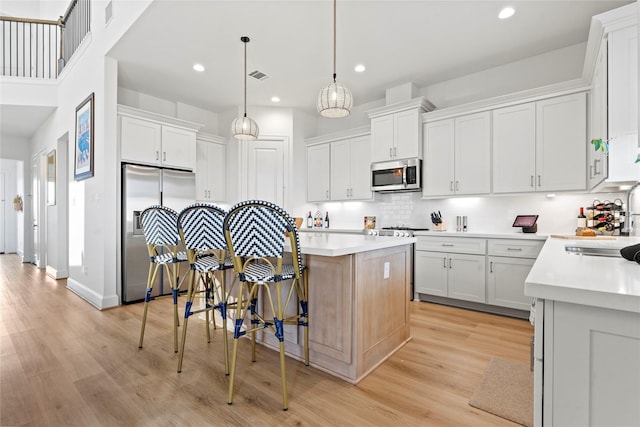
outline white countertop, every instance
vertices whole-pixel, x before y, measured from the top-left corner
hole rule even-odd
[[[415,243],[417,238],[387,237],[337,233],[299,233],[300,245],[302,254],[326,256],[339,256],[404,245]]]
[[[522,231],[504,232],[503,233],[497,232],[480,232],[482,231],[469,232],[445,231],[434,231],[431,230],[427,231],[418,231],[414,232],[414,236],[427,236],[434,237],[432,236],[445,237],[462,237],[485,238],[513,239],[532,240],[545,240],[548,236],[543,234],[531,233],[523,233]]]
[[[580,240],[555,238],[549,237],[545,243],[525,282],[525,295],[533,297],[640,313],[640,264],[620,257],[612,257],[577,255],[565,251],[565,245],[588,247],[606,247],[619,249],[640,242],[639,237],[618,237],[614,240]]]

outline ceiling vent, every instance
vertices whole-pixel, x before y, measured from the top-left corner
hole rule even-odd
[[[270,76],[258,70],[255,70],[248,74],[249,76],[261,81],[268,79]]]

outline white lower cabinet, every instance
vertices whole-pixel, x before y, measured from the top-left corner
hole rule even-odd
[[[534,425],[547,427],[560,426],[635,426],[640,425],[640,348],[640,313],[550,300],[538,300],[536,304],[534,384]]]
[[[414,275],[415,291],[419,293],[476,302],[485,303],[485,252],[486,240],[469,238],[434,238],[419,236],[416,245]]]
[[[543,245],[544,241],[528,240],[498,239],[490,239],[488,243],[487,270],[487,304],[523,310],[530,310],[531,298],[524,295],[524,282],[537,256]]]

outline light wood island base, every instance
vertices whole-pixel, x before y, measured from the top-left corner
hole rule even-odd
[[[409,308],[411,281],[411,267],[412,247],[409,244],[339,256],[304,255],[309,274],[309,307],[310,365],[355,385],[411,340],[409,321]],[[285,332],[287,354],[295,359],[303,360],[302,333],[294,328]],[[273,334],[264,332],[261,338],[262,343],[274,349],[278,346]]]

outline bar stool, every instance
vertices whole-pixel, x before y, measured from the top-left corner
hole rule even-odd
[[[209,204],[197,203],[184,208],[178,216],[178,224],[181,237],[187,251],[187,256],[190,266],[189,279],[183,324],[182,335],[177,372],[181,373],[189,317],[202,312],[206,313],[206,333],[208,342],[211,342],[209,325],[210,321],[210,312],[213,319],[214,329],[216,329],[214,310],[219,310],[223,324],[223,338],[225,357],[225,374],[229,375],[227,325],[227,304],[229,291],[226,287],[225,270],[233,268],[232,260],[228,255],[227,246],[222,227],[223,221],[227,212],[216,206]],[[195,297],[204,299],[204,308],[196,309],[193,305]],[[216,277],[215,272],[221,273]]]
[[[187,261],[186,252],[178,250],[180,239],[177,226],[177,212],[167,207],[154,205],[145,209],[140,216],[149,255],[149,268],[142,323],[138,347],[142,349],[149,302],[158,298],[162,298],[166,296],[151,297],[152,290],[160,267],[164,266],[170,285],[173,300],[174,322],[173,332],[174,338],[174,352],[178,352],[177,328],[179,323],[178,318],[177,301],[180,284],[178,280],[179,276],[179,263]]]
[[[237,204],[231,208],[224,221],[223,226],[227,243],[238,279],[238,294],[236,315],[234,329],[234,343],[232,352],[228,402],[232,404],[238,345],[239,338],[250,332],[252,347],[252,361],[256,360],[255,344],[257,331],[267,328],[274,333],[279,342],[283,409],[288,409],[285,363],[284,325],[302,326],[304,331],[304,364],[309,366],[308,313],[308,288],[307,271],[302,262],[299,244],[299,236],[294,220],[280,207],[270,202],[258,200],[251,200]],[[285,317],[287,306],[296,296],[300,304],[300,310],[297,314]],[[287,232],[291,248],[292,264],[283,264],[285,245],[285,232]],[[292,280],[290,289],[282,294],[281,281]],[[258,300],[259,290],[261,290],[262,313],[258,312]],[[250,316],[250,324],[243,330],[244,322],[248,311]],[[270,310],[273,320],[265,318],[265,309]]]

